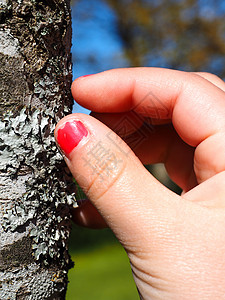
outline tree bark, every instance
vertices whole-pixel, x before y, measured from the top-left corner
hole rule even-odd
[[[56,123],[66,114],[71,112],[73,100],[70,93],[71,77],[71,21],[69,0],[0,0],[0,173],[0,299],[20,300],[33,299],[64,299],[67,285],[67,272],[71,265],[68,249],[68,238],[70,230],[70,206],[76,206],[75,195],[75,186],[55,145],[53,131]]]

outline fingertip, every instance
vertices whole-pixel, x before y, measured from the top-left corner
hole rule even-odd
[[[96,74],[86,74],[88,75],[84,75],[77,78],[72,82],[71,88],[71,92],[74,99],[79,103],[79,98],[80,93],[82,95],[86,92],[85,89],[86,82],[88,79],[89,78],[94,76]],[[82,86],[82,81],[84,84],[83,88]],[[90,85],[90,82],[89,83]]]
[[[92,74],[88,76],[82,76],[76,79],[72,84],[71,90],[73,97],[77,103],[86,108],[92,111],[108,113],[106,112],[120,112],[129,111],[131,107],[132,98],[130,96],[132,93],[134,81],[133,73],[128,69],[113,69],[102,72],[96,74]]]

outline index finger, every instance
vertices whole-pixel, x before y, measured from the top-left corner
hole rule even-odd
[[[220,131],[225,126],[225,93],[219,88],[211,83],[203,77],[196,74],[166,69],[154,68],[131,68],[129,69],[117,69],[111,70],[90,76],[77,79],[72,86],[72,93],[77,102],[83,106],[95,112],[121,112],[133,110],[143,116],[159,120],[170,119],[177,132],[184,141],[190,145],[195,147],[202,141]]]

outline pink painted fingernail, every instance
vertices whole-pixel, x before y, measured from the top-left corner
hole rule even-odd
[[[58,144],[61,149],[65,154],[68,157],[72,150],[79,144],[82,139],[88,135],[88,131],[81,121],[75,120],[71,120],[73,121],[69,121],[62,125],[62,127],[58,129],[56,136],[56,139]]]
[[[88,77],[93,75],[95,74],[89,74],[81,76],[81,78]]]

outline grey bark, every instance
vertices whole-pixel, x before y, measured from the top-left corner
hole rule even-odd
[[[66,114],[71,112],[73,100],[70,93],[71,77],[71,21],[69,0],[0,0],[0,299],[25,299],[64,299],[67,285],[67,272],[71,265],[68,249],[68,238],[70,230],[70,206],[76,206],[74,191],[75,187],[71,177],[55,145],[53,131],[57,122]]]

